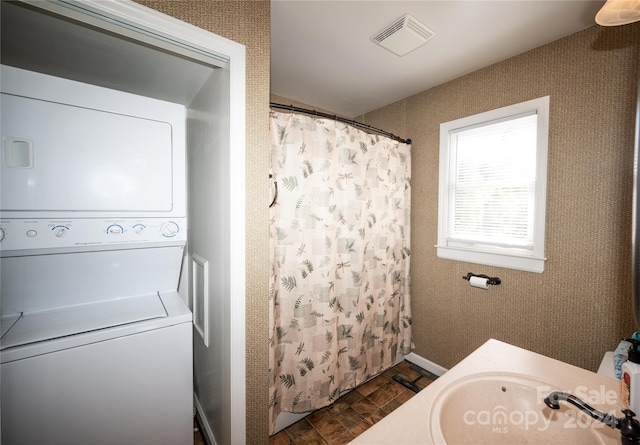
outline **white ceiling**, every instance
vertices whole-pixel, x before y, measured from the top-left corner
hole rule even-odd
[[[416,1],[314,0],[271,0],[271,93],[308,104],[314,107],[349,117],[354,117],[433,87],[460,76],[595,25],[594,17],[605,0],[477,0]],[[425,45],[404,56],[400,57],[371,42],[370,38],[392,24],[407,12],[436,33]]]

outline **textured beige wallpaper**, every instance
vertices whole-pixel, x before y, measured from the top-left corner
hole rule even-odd
[[[475,72],[360,117],[366,123],[412,139],[412,305],[416,353],[448,369],[489,338],[495,338],[595,371],[605,351],[615,349],[621,336],[631,334],[635,329],[630,310],[631,277],[630,248],[635,104],[639,74],[640,46],[640,23],[614,28],[594,27]],[[438,189],[439,124],[450,120],[546,95],[550,95],[550,125],[546,241],[547,262],[543,274],[530,273],[440,259],[436,257]],[[472,288],[461,277],[469,272],[501,277],[503,283],[486,291]]]
[[[269,277],[268,236],[268,216],[269,188],[268,177],[270,153],[268,120],[270,77],[270,1],[158,0],[154,1],[137,0],[142,4],[242,44],[246,47],[246,212],[246,380],[247,444],[265,444],[268,440],[268,281]]]

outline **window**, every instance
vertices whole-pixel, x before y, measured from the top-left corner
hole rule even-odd
[[[544,272],[544,250],[549,96],[544,97],[441,124],[440,130],[439,213],[437,255],[442,258],[536,272]]]

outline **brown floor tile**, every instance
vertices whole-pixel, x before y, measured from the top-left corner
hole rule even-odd
[[[341,399],[339,399],[331,405],[327,407],[328,411],[333,415],[334,415],[342,411],[350,406],[350,403],[348,403]]]
[[[308,432],[314,429],[312,425],[304,418],[289,426],[286,430],[294,441],[297,443],[298,438]]]
[[[367,418],[372,424],[374,424],[378,422],[384,418],[384,417],[388,414],[381,409],[378,409]]]
[[[374,403],[379,407],[382,407],[394,398],[391,394],[386,391],[384,387],[380,387],[366,397]]]
[[[331,443],[349,431],[336,419],[332,417],[326,421],[319,425],[318,425],[316,429],[327,442]]]
[[[388,382],[383,388],[395,398],[396,397],[404,392],[409,391],[406,387],[401,384],[397,382],[392,380],[393,381]],[[422,378],[418,381],[423,380]]]
[[[397,408],[403,404],[398,401],[399,400],[393,399],[382,407],[383,411],[384,411],[388,414],[395,410]]]
[[[364,417],[355,411],[353,408],[349,407],[349,408],[336,415],[335,418],[344,426],[349,430],[351,430],[360,423],[364,420]]]
[[[383,372],[382,376],[383,375],[391,379],[395,375],[396,375],[400,372],[396,367],[392,367]]]
[[[329,444],[320,434],[316,429],[311,429],[295,439],[294,444],[297,445],[324,445]]]
[[[351,406],[356,412],[360,414],[366,418],[375,412],[379,407],[365,397]]]
[[[360,392],[356,390],[353,390],[338,399],[338,402],[343,402],[349,404],[347,405],[351,405],[364,397]]]
[[[380,383],[380,386],[382,386],[388,383],[389,382],[389,378],[383,375],[380,375],[371,380],[374,380]]]
[[[412,391],[409,390],[402,393],[394,399],[401,403],[405,403],[416,394]]]
[[[361,422],[352,429],[350,430],[352,434],[356,437],[360,434],[367,430],[372,424],[368,420],[364,420]]]
[[[348,443],[356,437],[351,433],[352,432],[347,431],[346,432],[334,440],[330,442],[330,445],[344,445]]]
[[[278,433],[274,435],[269,438],[269,445],[294,445],[294,443],[290,437],[285,430],[283,430]]]
[[[388,382],[387,378],[383,376],[378,376],[357,387],[356,390],[362,394],[363,396],[367,396],[384,384]]]
[[[326,421],[330,417],[330,413],[328,408],[323,408],[316,411],[305,418],[309,423],[315,427],[320,424]]]

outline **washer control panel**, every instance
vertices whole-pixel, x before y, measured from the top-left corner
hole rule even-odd
[[[0,250],[5,251],[37,249],[91,247],[155,243],[164,243],[168,241],[186,242],[186,218],[115,218],[113,219],[54,219],[50,220],[36,219],[6,219],[0,220]]]

